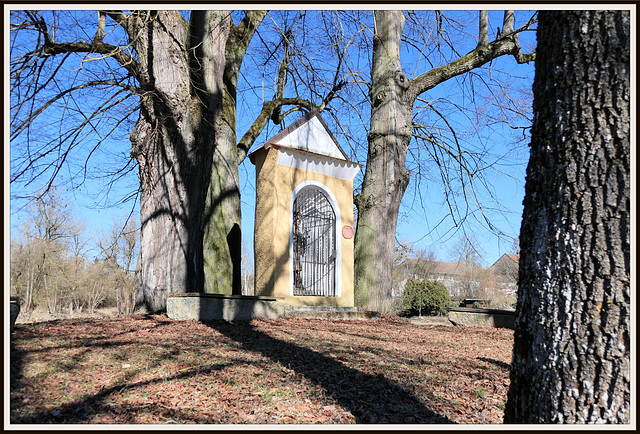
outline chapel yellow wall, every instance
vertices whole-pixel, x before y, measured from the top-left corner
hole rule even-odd
[[[341,265],[335,272],[341,272],[340,297],[291,296],[290,273],[290,219],[291,198],[295,188],[304,181],[313,180],[322,184],[333,193],[340,210],[340,220],[337,224],[340,232],[345,225],[353,227],[353,181],[346,180],[277,164],[279,149],[272,147],[267,150],[257,152],[254,159],[256,166],[256,208],[254,241],[255,281],[256,295],[273,296],[283,298],[283,302],[290,305],[311,305],[354,306],[353,275],[354,252],[353,239],[346,239],[339,235],[336,241],[341,243]]]
[[[274,193],[274,178],[277,153],[262,150],[255,153],[254,160],[256,167],[256,200],[254,242],[254,261],[255,295],[273,295],[272,288],[274,284],[274,271],[276,267],[275,257],[272,246],[274,238],[276,212],[274,212],[276,197]]]

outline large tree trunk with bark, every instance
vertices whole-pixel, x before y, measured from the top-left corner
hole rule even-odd
[[[359,213],[355,241],[355,291],[356,305],[379,309],[378,302],[391,290],[396,228],[400,204],[409,181],[409,173],[405,166],[406,156],[412,132],[412,117],[413,99],[407,98],[408,81],[402,71],[399,57],[404,20],[403,11],[374,11],[376,29],[373,44],[371,99],[372,105],[367,163],[361,193],[354,199]]]
[[[241,224],[241,208],[239,178],[239,166],[246,156],[251,140],[238,143],[236,130],[237,108],[237,84],[243,59],[250,41],[258,26],[266,14],[266,11],[250,10],[237,27],[231,23],[231,30],[226,41],[224,73],[223,77],[222,108],[215,135],[215,149],[205,212],[204,240],[203,244],[204,266],[204,293],[241,294],[241,257],[242,247]]]
[[[223,127],[225,131],[217,130],[218,134],[222,132],[233,136],[219,140],[214,153],[205,213],[204,238],[203,249],[205,281],[203,291],[207,293],[228,294],[241,294],[241,208],[239,180],[239,165],[242,161],[236,150],[235,137],[235,127],[232,133],[228,127]]]
[[[517,30],[513,30],[513,11],[506,11],[503,25],[505,30],[489,44],[487,14],[481,13],[479,27],[479,43],[476,49],[445,65],[434,68],[410,80],[403,73],[399,56],[405,19],[402,11],[374,11],[375,27],[373,49],[370,99],[372,104],[367,160],[361,193],[354,200],[358,213],[356,237],[354,241],[355,257],[354,271],[355,299],[357,306],[378,309],[384,308],[384,302],[390,298],[397,220],[402,199],[411,175],[405,166],[406,158],[414,127],[412,115],[414,103],[422,93],[456,76],[463,74],[488,63],[493,59],[506,55],[512,55],[518,63],[526,63],[534,59],[536,53],[522,54],[518,40],[518,33],[529,27],[530,23]]]
[[[511,381],[505,413],[506,423],[630,423],[630,123],[630,14],[624,11],[545,11],[540,13],[534,96],[534,120],[520,240],[519,291]]]
[[[234,25],[230,12],[192,10],[189,23],[179,11],[132,11],[102,10],[98,13],[94,39],[86,40],[88,27],[70,35],[56,31],[69,25],[48,13],[49,23],[39,11],[23,11],[24,22],[11,30],[36,31],[34,50],[12,60],[12,76],[15,84],[27,83],[25,93],[18,92],[18,106],[30,106],[24,119],[14,123],[15,136],[26,130],[49,105],[77,91],[92,88],[102,92],[106,87],[116,89],[94,112],[83,115],[83,121],[63,134],[59,144],[54,144],[46,153],[60,153],[68,142],[69,147],[52,167],[61,168],[70,150],[86,138],[82,130],[102,118],[110,118],[129,96],[122,98],[120,94],[129,92],[140,97],[139,119],[131,134],[131,154],[139,163],[141,222],[141,241],[136,272],[136,308],[155,312],[165,310],[167,295],[179,292],[231,292],[239,283],[241,249],[238,168],[249,148],[270,117],[273,107],[283,101],[268,105],[241,141],[236,145],[235,122],[236,87],[241,64],[250,41],[266,11],[248,10],[239,25]],[[54,80],[57,72],[68,68],[43,66],[56,55],[60,61],[84,59],[85,65],[102,64],[103,70],[80,67],[78,75],[50,101],[38,108],[31,101],[35,94],[47,87],[58,87],[62,81]],[[122,27],[128,37],[113,36],[118,32],[107,31],[107,17]],[[114,61],[124,70],[117,72]],[[42,87],[30,84],[44,82]]]
[[[142,99],[141,116],[131,136],[133,152],[140,165],[141,199],[141,243],[136,292],[136,306],[154,312],[164,310],[168,294],[183,292],[240,293],[241,245],[241,212],[238,167],[246,156],[251,139],[244,140],[239,146],[236,141],[236,89],[240,67],[250,40],[266,11],[249,11],[238,26],[233,24],[229,11],[192,11],[190,24],[186,22],[177,11],[158,12],[153,20],[128,20],[125,26],[134,41],[140,64],[139,79],[149,90]]]
[[[141,230],[140,258],[137,279],[136,306],[152,312],[165,310],[167,296],[173,293],[202,291],[204,278],[203,265],[203,245],[204,211],[215,148],[216,132],[222,105],[222,80],[225,62],[225,51],[229,25],[228,13],[217,11],[193,11],[189,25],[178,11],[159,11],[150,19],[141,19],[132,14],[127,31],[138,36],[132,41],[138,55],[141,84],[146,92],[141,98],[141,115],[131,135],[132,153],[139,162]]]

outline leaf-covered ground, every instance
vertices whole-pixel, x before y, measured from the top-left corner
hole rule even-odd
[[[419,325],[394,317],[385,316],[379,321],[334,321],[294,318],[274,320],[255,319],[247,323],[174,321],[163,315],[137,315],[107,319],[60,320],[43,323],[18,325],[11,339],[10,370],[10,423],[15,424],[52,423],[144,424],[149,423],[295,424],[338,424],[371,423],[408,424],[435,423],[502,423],[513,337],[511,330]]]

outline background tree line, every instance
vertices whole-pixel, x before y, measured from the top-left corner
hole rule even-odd
[[[92,313],[98,308],[115,307],[120,314],[132,313],[134,306],[134,268],[139,246],[139,229],[135,218],[130,218],[127,223],[116,221],[108,231],[90,242],[87,238],[85,223],[75,217],[69,201],[61,196],[54,187],[29,205],[28,217],[16,236],[12,237],[10,249],[11,257],[10,280],[11,294],[20,298],[22,312],[28,315],[35,309],[46,310],[51,316],[63,313],[71,315],[85,312]],[[90,251],[97,252],[90,256]]]

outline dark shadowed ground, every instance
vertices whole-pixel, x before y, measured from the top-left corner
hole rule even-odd
[[[163,315],[137,315],[117,318],[60,320],[33,324],[19,324],[11,339],[10,420],[12,424],[53,423],[207,423],[223,424],[260,423],[342,424],[365,423],[401,424],[501,423],[508,385],[513,333],[506,329],[465,328],[446,325],[423,325],[387,315],[379,321],[334,321],[293,318],[232,323],[173,321]]]

